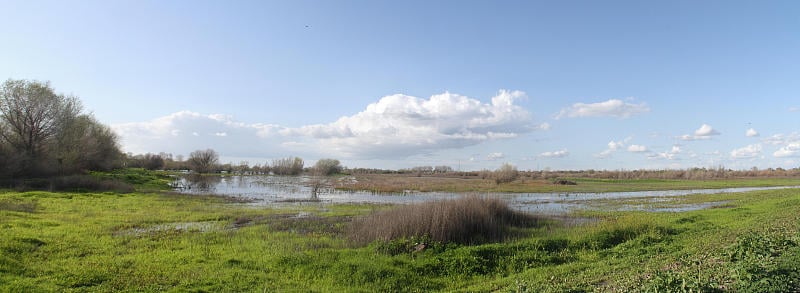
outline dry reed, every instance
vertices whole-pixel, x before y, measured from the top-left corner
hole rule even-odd
[[[501,200],[471,196],[460,199],[430,202],[403,206],[389,210],[377,212],[356,220],[352,224],[349,235],[355,244],[362,245],[378,240],[387,241],[403,238],[429,236],[433,241],[469,244],[503,240],[508,236],[511,227],[530,226],[537,223],[537,218],[531,215],[515,211],[509,208],[507,204]]]

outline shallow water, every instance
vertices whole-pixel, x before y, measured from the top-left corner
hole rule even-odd
[[[670,198],[692,194],[709,194],[743,192],[761,190],[796,188],[800,186],[772,187],[757,187],[652,191],[592,193],[467,193],[431,192],[376,193],[365,191],[342,191],[320,186],[333,186],[339,181],[355,180],[351,177],[328,178],[321,182],[311,177],[261,176],[188,176],[176,179],[174,186],[178,192],[193,194],[210,194],[253,199],[253,205],[277,205],[289,203],[321,203],[358,203],[405,204],[456,198],[470,195],[487,196],[501,198],[507,201],[511,207],[517,210],[542,214],[558,215],[581,209],[599,209],[595,202],[613,200],[623,200],[641,198],[662,198],[657,207],[649,208],[645,205],[620,205],[611,209],[624,210],[642,210],[668,212],[698,210],[718,206],[724,203],[676,204],[669,206]],[[315,197],[311,196],[314,186],[319,186]]]

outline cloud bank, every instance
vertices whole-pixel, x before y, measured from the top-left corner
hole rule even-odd
[[[489,103],[452,93],[445,93],[425,99],[400,94],[383,97],[360,112],[350,116],[344,116],[331,123],[308,125],[293,128],[272,124],[255,123],[249,124],[236,121],[232,116],[220,115],[205,115],[188,111],[183,111],[144,122],[117,124],[111,126],[119,135],[125,151],[137,153],[166,151],[176,153],[188,153],[192,150],[213,147],[223,155],[241,157],[270,157],[276,152],[301,151],[329,156],[364,159],[377,158],[400,158],[448,149],[466,147],[493,140],[514,138],[532,131],[549,129],[549,124],[532,124],[531,113],[514,103],[527,97],[523,92],[501,90]]]
[[[592,117],[604,117],[627,118],[636,115],[645,113],[650,111],[649,107],[644,103],[638,104],[626,103],[617,99],[611,99],[607,101],[595,103],[576,103],[568,107],[561,110],[555,117],[556,119],[567,118]]]
[[[569,155],[569,152],[565,149],[561,149],[563,150],[556,151],[552,151],[544,152],[538,155],[538,157],[547,158],[561,158],[565,157]]]

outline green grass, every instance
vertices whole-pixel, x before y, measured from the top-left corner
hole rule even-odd
[[[93,291],[348,291],[352,292],[419,291],[535,292],[626,291],[795,291],[800,289],[800,190],[788,189],[744,193],[687,196],[687,202],[730,201],[723,208],[677,213],[620,212],[582,212],[571,216],[592,219],[585,225],[565,226],[554,223],[527,228],[523,237],[500,243],[473,245],[431,243],[429,249],[417,252],[407,248],[420,239],[399,239],[356,246],[345,239],[350,219],[391,206],[301,204],[270,208],[228,203],[223,198],[156,194],[12,192],[0,193],[0,291],[25,292],[54,291],[78,292]]]

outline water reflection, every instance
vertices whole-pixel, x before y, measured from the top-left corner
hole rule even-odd
[[[212,194],[255,199],[255,204],[268,205],[291,202],[358,203],[405,204],[456,198],[468,195],[464,193],[428,192],[378,193],[366,191],[342,191],[332,188],[338,183],[356,179],[350,177],[325,178],[301,176],[288,177],[284,176],[207,176],[189,175],[176,180],[175,185],[177,191],[192,194]],[[598,209],[597,201],[643,198],[659,198],[671,201],[670,197],[684,196],[690,194],[708,194],[742,192],[760,190],[792,188],[798,188],[798,186],[790,187],[759,187],[737,188],[624,192],[589,193],[472,193],[472,195],[492,196],[505,199],[513,209],[541,214],[558,215],[581,209]],[[676,203],[676,208],[663,207],[654,211],[682,211],[702,209],[715,206],[702,205],[680,206]]]
[[[172,184],[173,188],[181,192],[196,194],[218,194],[216,188],[222,180],[223,177],[219,176],[207,176],[196,174],[189,174],[184,176]]]

